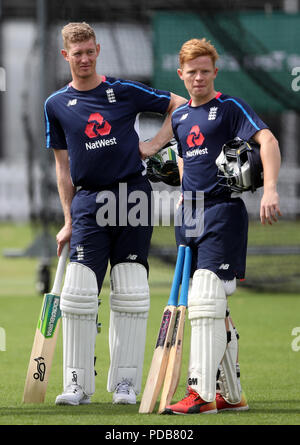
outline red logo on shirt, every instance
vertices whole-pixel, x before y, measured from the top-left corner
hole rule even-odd
[[[203,143],[205,139],[205,138],[201,132],[200,133],[200,128],[198,125],[194,125],[191,129],[189,134],[187,138],[187,143],[190,148],[197,146],[201,146]]]
[[[101,136],[105,136],[109,134],[111,130],[111,126],[108,122],[104,120],[103,116],[99,113],[93,113],[89,116],[88,123],[85,129],[85,134],[90,138],[94,138],[100,135]]]

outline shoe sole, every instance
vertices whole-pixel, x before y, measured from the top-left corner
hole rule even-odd
[[[55,404],[58,405],[63,405],[78,406],[79,404],[79,402],[76,403],[64,400],[59,400],[61,401],[56,401]]]
[[[136,404],[136,401],[130,401],[123,399],[117,401],[113,401],[113,404],[134,404],[132,405]]]
[[[228,408],[218,409],[218,412],[231,411],[245,411],[249,410],[249,406],[244,406],[246,407],[232,407]]]
[[[91,404],[91,400],[89,399],[85,399],[87,400],[83,400],[79,402],[79,405],[86,405]]]
[[[179,412],[170,410],[166,410],[161,414],[168,414],[185,415],[190,415],[197,414],[195,415],[204,414],[217,414],[218,412],[218,410],[216,408],[215,410],[211,410],[203,411],[199,413],[187,413]]]
[[[86,405],[91,403],[90,399],[86,399],[78,402],[72,402],[69,400],[63,400],[55,401],[55,404],[58,405],[65,405],[75,406],[82,405]]]

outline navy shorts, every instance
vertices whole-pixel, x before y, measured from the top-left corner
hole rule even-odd
[[[199,225],[198,231],[191,232],[191,225],[186,223],[187,217],[185,216],[181,225],[176,225],[175,229],[176,241],[177,245],[182,244],[190,246],[193,252],[193,263],[191,275],[196,269],[205,269],[210,270],[216,274],[221,280],[231,280],[235,277],[239,279],[243,279],[245,275],[248,231],[248,214],[243,200],[239,198],[234,198],[222,202],[206,203],[202,208],[202,212],[196,214],[196,210],[193,205],[191,212],[192,216],[191,220],[202,219],[202,225]],[[181,206],[178,211],[181,213],[185,206]]]
[[[72,234],[70,246],[70,261],[84,264],[95,272],[97,279],[99,293],[110,261],[111,267],[122,262],[136,262],[145,266],[148,272],[148,255],[153,228],[151,224],[151,195],[152,189],[149,182],[144,179],[139,179],[138,183],[128,184],[119,184],[104,191],[89,191],[81,189],[73,198],[71,209],[72,223]]]

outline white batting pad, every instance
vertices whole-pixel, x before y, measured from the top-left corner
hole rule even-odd
[[[96,321],[98,309],[98,290],[96,276],[92,270],[80,263],[70,262],[67,268],[65,280],[62,292],[60,305],[62,314],[63,336],[63,359],[64,381],[64,388],[72,384],[76,384],[80,385],[86,395],[91,396],[95,391],[94,358],[96,330]]]
[[[215,400],[216,392],[216,373],[225,351],[227,340],[225,324],[226,306],[226,296],[222,282],[214,273],[208,270],[198,269],[194,273],[191,291],[189,295],[188,305],[189,317],[191,321],[191,343],[190,358],[188,378],[188,385],[197,392],[203,400],[210,402]]]
[[[219,383],[220,387],[220,391],[222,395],[228,402],[232,404],[239,403],[241,400],[241,393],[240,386],[238,381],[236,368],[238,352],[238,342],[237,337],[229,317],[228,318],[229,327],[231,334],[230,340],[227,345],[224,356],[219,367],[220,371]]]
[[[222,280],[222,284],[223,284],[226,296],[230,296],[231,295],[235,292],[236,288],[236,278],[232,279],[234,280]]]
[[[111,362],[108,377],[107,388],[109,392],[114,391],[117,385],[124,379],[128,379],[132,384],[136,393],[140,393],[141,387],[147,324],[150,301],[149,288],[147,278],[147,271],[143,265],[136,263],[121,263],[114,266],[111,272],[111,287],[110,304],[111,308],[110,317],[109,340]]]

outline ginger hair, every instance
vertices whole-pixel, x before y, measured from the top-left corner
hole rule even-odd
[[[200,39],[194,38],[187,41],[183,44],[179,53],[179,58],[180,68],[183,68],[183,64],[200,56],[209,56],[212,60],[214,67],[219,56],[215,47],[209,41],[204,38]]]

